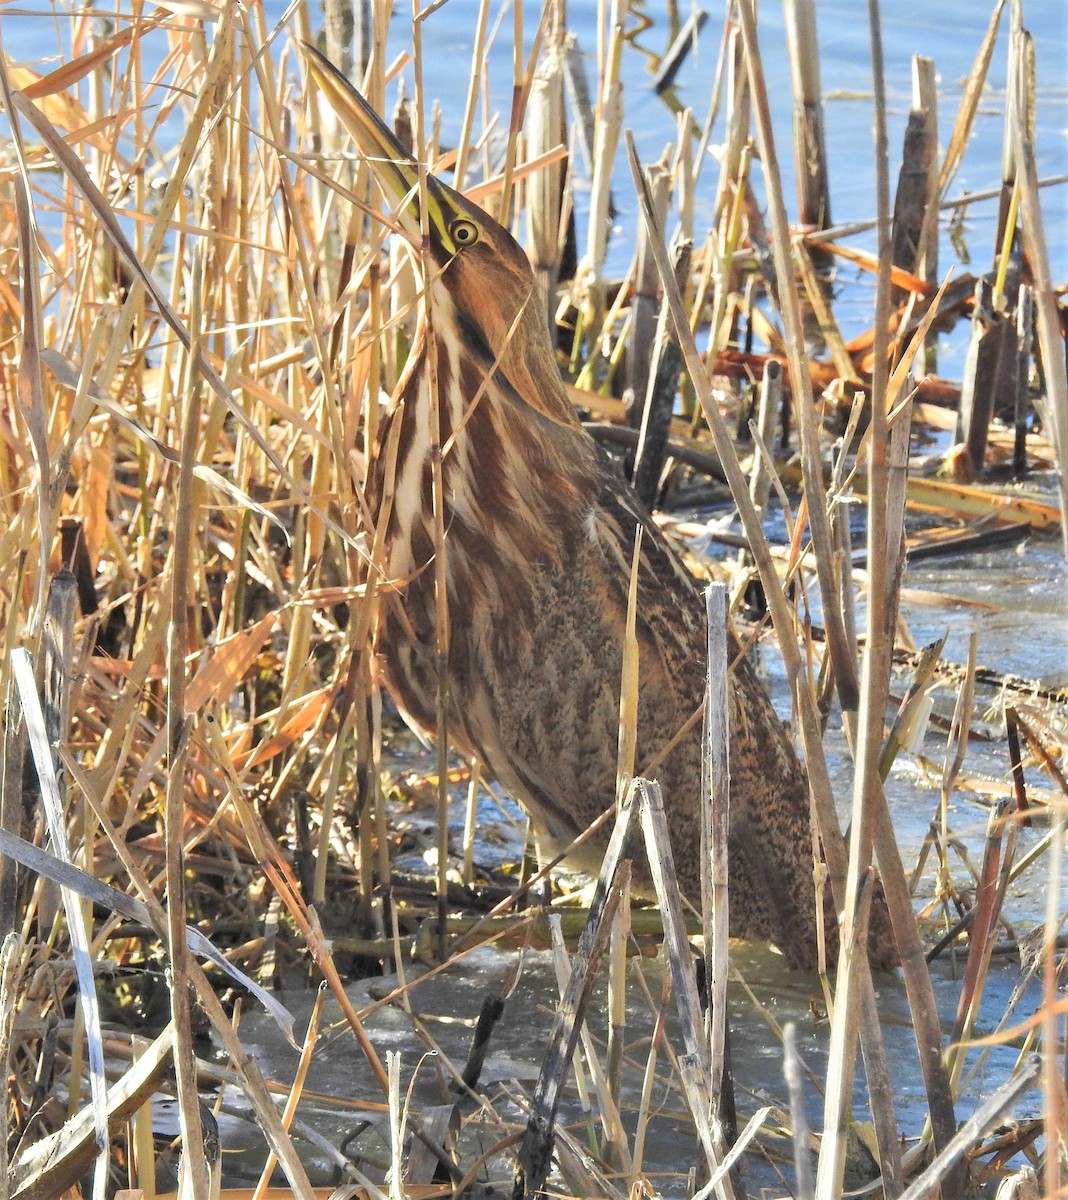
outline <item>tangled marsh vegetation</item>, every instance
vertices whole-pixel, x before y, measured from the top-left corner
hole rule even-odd
[[[1063,290],[1051,276],[1042,209],[1065,183],[1039,179],[1035,157],[1036,59],[1023,4],[994,3],[950,127],[938,128],[934,65],[919,57],[902,151],[889,143],[878,4],[872,0],[873,221],[864,229],[831,226],[815,25],[808,4],[791,4],[794,83],[765,76],[752,0],[706,22],[707,112],[679,109],[676,138],[656,164],[639,161],[620,73],[654,34],[624,0],[604,4],[578,55],[563,5],[473,8],[472,59],[454,95],[425,95],[423,75],[445,7],[286,9],[170,0],[153,11],[0,13],[0,92],[7,123],[0,155],[0,673],[4,710],[0,827],[0,1042],[5,1070],[0,1196],[15,1199],[176,1188],[200,1200],[249,1169],[300,1197],[333,1182],[381,1196],[551,1191],[579,1195],[841,1195],[850,1186],[893,1197],[1063,1194],[1067,1185],[1063,976],[1064,681],[1020,677],[914,646],[899,610],[906,560],[1033,538],[1063,549],[1068,425]],[[657,786],[633,780],[592,902],[550,895],[547,869],[486,870],[488,794],[477,763],[397,756],[402,740],[367,658],[377,578],[363,487],[381,412],[414,338],[420,286],[366,167],[309,74],[301,43],[317,44],[383,113],[401,75],[410,98],[395,125],[422,161],[518,232],[538,273],[570,398],[696,570],[716,578],[709,606],[733,609],[744,643],[779,659],[828,865],[847,879],[838,962],[797,982],[714,933],[723,898],[685,913],[669,870],[656,878],[657,908],[630,907],[624,851],[666,862]],[[996,56],[1007,65],[995,235],[973,277],[939,264],[940,227],[965,202],[952,190]],[[917,861],[903,861],[887,801],[905,768],[925,779],[931,824]],[[892,919],[902,967],[874,979],[862,946],[876,875]],[[271,1078],[242,1037],[254,1006],[301,1052],[293,1071]],[[758,1094],[733,1088],[745,1044],[738,1025],[759,1028],[784,1081]],[[534,950],[549,947],[563,999],[541,1026],[520,1004]],[[842,334],[834,278],[858,270],[874,281],[865,333]],[[793,105],[799,200],[789,222],[771,114]],[[666,32],[656,85],[665,95],[701,24],[696,15]],[[353,1083],[339,1099],[308,1088],[320,1055],[347,1061]],[[508,1051],[515,1070],[486,1073],[512,1010],[540,1031]],[[420,1012],[429,986],[442,1015],[471,1035],[462,1063]],[[936,375],[929,347],[950,334],[967,346],[959,380]],[[634,254],[613,277],[613,206],[631,214]],[[709,499],[732,502],[741,518],[728,532],[689,519]],[[237,1169],[228,1167],[225,1117],[259,1133]],[[429,811],[428,872],[412,870],[412,812]],[[910,1037],[888,1054],[887,995],[904,1004]],[[489,80],[487,44],[511,41],[512,80]],[[1013,914],[1014,886],[1037,877],[1045,909]],[[970,770],[980,723],[993,742],[994,778]],[[642,671],[637,662],[621,680],[623,739]],[[784,1029],[775,1018],[779,993],[811,995]],[[471,986],[498,951],[510,985]],[[443,138],[433,101],[461,113],[458,138]],[[1002,953],[1019,965],[1009,989],[988,985]],[[978,805],[987,830],[970,848],[958,835]],[[299,1029],[289,997],[322,984]],[[324,1137],[315,1123],[325,1110],[350,1136]],[[838,730],[843,761],[830,772],[826,745]]]

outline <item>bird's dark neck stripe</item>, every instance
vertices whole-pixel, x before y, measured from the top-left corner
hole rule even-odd
[[[455,321],[460,342],[466,352],[476,356],[486,364],[488,368],[492,368],[497,360],[480,326],[468,315],[457,309],[455,313]]]

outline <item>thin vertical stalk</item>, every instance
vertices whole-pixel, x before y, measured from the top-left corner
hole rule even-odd
[[[809,1128],[804,1105],[803,1070],[797,1046],[796,1025],[791,1021],[784,1026],[784,1076],[788,1087],[796,1179],[795,1192],[799,1200],[812,1200],[815,1195],[815,1182],[808,1143]]]
[[[607,43],[599,45],[599,61],[602,65],[596,115],[594,153],[585,265],[589,273],[588,283],[596,289],[599,284],[607,249],[612,168],[622,120],[622,84],[619,77],[624,37],[627,6],[624,0],[607,0],[610,5],[610,18],[608,22]]]
[[[424,305],[427,370],[429,436],[429,458],[431,473],[433,541],[434,545],[435,661],[437,684],[436,718],[437,790],[437,868],[436,872],[439,957],[445,958],[447,931],[448,838],[448,776],[449,636],[448,581],[445,538],[444,481],[438,377],[437,344],[432,327],[433,307],[428,298]],[[422,28],[420,0],[413,0],[413,64],[415,83],[415,147],[419,178],[420,204],[420,258],[426,288],[436,268],[430,250],[429,216],[431,209],[427,189],[425,103],[422,73]]]
[[[876,201],[878,252],[874,355],[869,446],[867,637],[862,664],[861,699],[857,722],[856,759],[844,922],[842,933],[843,950],[866,942],[867,915],[860,903],[862,882],[868,876],[873,847],[870,795],[880,786],[879,767],[893,643],[892,614],[888,614],[886,559],[882,552],[886,544],[888,488],[887,439],[887,407],[891,249],[888,152],[881,31],[878,0],[868,0],[874,93]],[[840,1194],[843,1184],[848,1113],[851,1108],[859,1026],[850,1017],[864,988],[861,973],[852,969],[850,952],[840,954],[829,1060],[835,1069],[829,1071],[825,1104],[825,1133],[817,1173],[817,1194]],[[896,1195],[902,1190],[895,1148],[879,1146],[888,1160],[882,1163],[887,1190]]]
[[[779,282],[779,307],[782,318],[797,422],[801,440],[802,469],[825,624],[828,652],[842,708],[848,719],[860,703],[855,661],[835,599],[834,546],[827,509],[819,440],[799,302],[795,289],[788,284],[793,275],[790,251],[791,242],[783,198],[766,86],[756,32],[756,19],[752,0],[737,0],[750,81],[750,98],[754,113],[768,202],[776,275]]]
[[[463,191],[466,178],[468,157],[470,153],[471,134],[482,75],[475,65],[485,62],[485,46],[490,6],[489,0],[480,0],[472,50],[472,74],[467,94],[458,147],[454,178],[457,190]]]
[[[934,59],[917,54],[913,59],[913,89],[912,108],[924,114],[924,125],[930,153],[931,165],[928,171],[926,197],[916,265],[917,272],[925,281],[934,282],[938,280],[938,258],[939,242],[937,213],[938,199],[938,173],[935,169],[938,140],[937,79]]]
[[[1033,275],[1033,290],[1038,342],[1046,386],[1046,401],[1050,416],[1059,482],[1062,540],[1066,561],[1068,561],[1068,370],[1065,359],[1065,347],[1050,269],[1041,206],[1033,140],[1026,117],[1026,87],[1016,88],[1018,102],[1014,109],[1012,122],[1024,246]],[[1021,50],[1016,70],[1022,73],[1029,58],[1033,62],[1033,53],[1026,53],[1031,37],[1025,32],[1021,39]]]
[[[1044,1096],[1046,1135],[1045,1170],[1046,1195],[1062,1196],[1065,1145],[1068,1138],[1068,1099],[1062,1067],[1064,1051],[1064,1019],[1058,1011],[1061,996],[1060,975],[1060,956],[1057,939],[1063,923],[1062,897],[1060,881],[1063,868],[1065,829],[1065,806],[1063,801],[1054,805],[1054,820],[1048,865],[1050,884],[1048,888],[1042,954],[1042,1085]]]
[[[784,0],[784,13],[794,101],[794,155],[800,222],[823,230],[831,225],[829,188],[823,120],[818,41],[814,0]]]
[[[702,913],[707,994],[706,1029],[709,1045],[714,1132],[718,1139],[723,1137],[722,1093],[726,1050],[726,1020],[729,932],[729,896],[728,845],[730,814],[729,731],[728,708],[727,587],[721,583],[712,583],[706,591],[707,681],[705,712],[705,784],[702,788],[701,840]]]
[[[189,986],[191,958],[186,936],[184,851],[186,766],[192,718],[185,710],[186,667],[185,660],[189,635],[189,590],[192,568],[193,503],[202,385],[196,369],[200,346],[202,279],[200,254],[195,255],[191,285],[190,346],[187,358],[187,376],[171,570],[170,628],[167,643],[167,781],[165,803],[167,917],[171,1010],[176,1032],[174,1057],[182,1138],[182,1160],[195,1200],[208,1200],[209,1179],[198,1098],[195,1052],[193,1048]]]

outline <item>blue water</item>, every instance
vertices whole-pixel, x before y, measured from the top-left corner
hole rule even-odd
[[[859,0],[816,0],[832,212],[836,225],[873,218],[876,208],[873,160],[870,47],[867,6]],[[911,94],[911,59],[918,52],[934,59],[939,78],[939,143],[945,148],[963,89],[993,9],[992,0],[899,0],[880,6],[888,108],[891,188],[895,180]],[[1061,0],[1032,0],[1024,5],[1024,23],[1034,36],[1038,87],[1036,146],[1039,178],[1068,173],[1068,6]],[[478,0],[448,0],[421,23],[425,95],[440,106],[444,142],[457,138],[473,65],[471,60]],[[662,55],[670,41],[663,5],[644,6],[654,24],[629,40],[622,55],[624,125],[634,130],[642,159],[653,162],[675,136],[675,116],[652,89],[651,56]],[[975,128],[959,173],[949,188],[950,198],[999,186],[1008,41],[1007,6]],[[781,5],[768,0],[760,6],[759,35],[788,210],[795,214],[792,174],[791,96]],[[2,10],[0,29],[9,59],[48,70],[58,64],[71,32],[66,5],[28,5]],[[722,29],[722,5],[717,3],[675,83],[678,98],[702,122],[707,112]],[[501,129],[507,127],[513,76],[513,20],[510,0],[493,8],[490,28],[496,32],[481,70]],[[610,274],[622,275],[629,261],[638,217],[622,149],[618,151],[614,198],[618,216],[607,267]],[[1053,281],[1068,280],[1068,184],[1045,189],[1043,206]],[[976,274],[991,268],[996,200],[973,203],[967,214],[965,240]],[[569,26],[587,59],[591,84],[596,76],[597,0],[576,0],[568,6]],[[387,61],[411,49],[411,8],[398,3],[391,23]],[[849,333],[870,323],[870,306],[862,288],[840,316]],[[708,163],[696,204],[698,222],[707,217],[717,176],[716,163]],[[537,4],[524,6],[524,43],[528,47],[536,26]],[[945,237],[939,257],[943,268],[965,269]],[[286,6],[278,0],[268,0],[268,21],[280,20]],[[151,61],[154,37],[162,55],[162,35],[152,34],[142,43]],[[851,244],[870,250],[875,243],[871,233],[854,238]],[[413,89],[410,69],[399,77],[409,96]],[[313,28],[321,24],[317,4],[309,17]],[[723,141],[722,115],[712,142]],[[291,17],[289,32],[297,36],[297,21]],[[636,31],[638,22],[632,15],[626,28]],[[580,207],[584,180],[577,178]]]
[[[832,212],[835,225],[867,220],[876,213],[870,37],[866,5],[857,0],[816,0]],[[939,142],[943,151],[994,5],[958,0],[933,5],[927,0],[898,0],[880,7],[888,109],[890,186],[894,186],[911,99],[911,63],[915,53],[934,58],[939,84]],[[1039,104],[1035,140],[1040,179],[1068,172],[1068,7],[1059,0],[1025,4],[1025,24],[1035,39]],[[468,77],[460,68],[469,64],[477,0],[452,0],[423,23],[426,94],[440,100],[445,133],[458,131]],[[652,89],[648,53],[662,54],[670,40],[659,4],[644,8],[658,23],[626,45],[623,62],[625,127],[633,128],[642,159],[653,162],[675,136],[675,116]],[[1009,16],[1006,8],[973,134],[948,197],[995,188],[1000,184]],[[781,6],[770,2],[760,5],[759,35],[788,212],[796,214],[792,173],[792,105]],[[714,5],[697,46],[674,84],[680,100],[703,122],[708,108],[722,28],[722,5]],[[1053,279],[1068,278],[1068,185],[1044,192],[1044,212]],[[608,266],[621,274],[629,260],[637,215],[621,150],[616,175],[617,232]],[[966,239],[975,273],[991,268],[997,201],[975,203],[967,212]],[[512,81],[511,16],[506,17],[486,63],[490,94],[506,117]],[[595,76],[597,5],[593,0],[569,4],[570,24]],[[712,162],[703,173],[696,213],[707,216],[718,171]],[[942,268],[965,269],[945,237],[941,251]],[[408,20],[396,17],[393,37],[399,51],[408,36]],[[860,235],[850,243],[871,250],[875,235]],[[723,116],[712,142],[724,140]],[[529,38],[534,8],[528,5],[526,31]],[[851,323],[867,324],[859,310]]]

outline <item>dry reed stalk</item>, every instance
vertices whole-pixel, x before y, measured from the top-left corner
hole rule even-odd
[[[174,977],[170,991],[172,1019],[175,1027],[174,1059],[182,1144],[181,1168],[196,1200],[208,1200],[210,1177],[197,1089],[189,993],[185,981],[189,976],[191,958],[186,937],[186,909],[184,836],[186,813],[185,802],[187,757],[194,716],[186,710],[186,652],[189,639],[189,610],[194,602],[189,589],[192,568],[193,504],[193,466],[198,456],[198,427],[200,423],[201,385],[193,366],[201,348],[202,263],[198,254],[194,259],[191,295],[190,340],[172,552],[169,565],[171,597],[167,660],[167,784],[165,802],[167,925],[167,954]]]
[[[295,1072],[292,1086],[287,1096],[280,1121],[286,1130],[290,1128],[306,1082],[318,1037],[326,988],[325,982],[321,982],[317,991],[300,1052],[300,1058]],[[277,1161],[272,1151],[268,1155],[252,1195],[252,1200],[262,1200]]]
[[[619,1113],[621,1109],[622,1077],[626,1031],[627,967],[627,949],[630,936],[630,862],[625,860],[620,864],[616,886],[620,894],[620,901],[613,914],[608,934],[607,954],[608,958],[608,1035],[603,1079],[598,1080],[599,1103],[610,1112]],[[633,1174],[633,1165],[626,1135],[621,1122],[617,1118],[613,1130],[616,1136],[606,1146],[602,1156],[607,1165],[626,1174]]]
[[[478,797],[481,780],[481,762],[476,756],[469,761],[470,776],[467,793],[464,822],[462,852],[462,863],[461,878],[468,887],[474,883],[474,853]]]
[[[939,233],[937,220],[929,215],[936,212],[939,199],[939,176],[932,163],[937,156],[938,136],[938,95],[935,59],[921,55],[914,55],[912,83],[913,90],[912,109],[922,114],[925,137],[931,160],[927,165],[922,224],[918,235],[916,269],[918,275],[928,283],[936,283],[939,276]],[[927,353],[920,373],[924,374],[934,370],[936,345],[935,338],[928,340]]]
[[[949,800],[964,761],[972,715],[974,696],[977,641],[977,635],[974,631],[969,637],[968,650],[963,683],[957,695],[942,771],[939,801],[940,859],[939,891],[945,905],[948,901],[951,886],[947,856],[950,839],[949,818]]]
[[[18,605],[10,603],[0,654],[0,697],[5,715],[0,743],[0,831],[21,837],[25,821],[23,784],[26,743],[25,719],[20,705],[15,702],[10,653],[16,642],[16,616],[20,615]],[[0,859],[0,930],[5,940],[15,934],[18,924],[18,871],[14,861],[5,856]],[[14,594],[20,594],[26,559],[21,556],[15,576]]]
[[[653,81],[653,90],[659,95],[669,90],[686,57],[697,41],[708,15],[704,10],[692,9],[679,29],[661,61]]]
[[[702,868],[701,875],[702,925],[707,999],[705,1029],[709,1049],[713,1128],[721,1143],[724,1136],[723,1091],[726,1067],[727,1025],[727,984],[729,969],[729,882],[728,849],[730,810],[730,788],[728,720],[728,601],[726,585],[713,583],[706,590],[707,654],[707,682],[705,704],[705,761],[701,811]]]
[[[633,276],[633,295],[630,302],[624,397],[630,411],[630,424],[635,425],[647,419],[653,349],[658,321],[658,278],[654,262],[646,247],[647,232],[643,226],[637,233],[634,259],[630,271]],[[665,228],[672,181],[668,150],[660,161],[649,168],[649,185],[659,228]]]
[[[833,573],[834,552],[826,509],[817,431],[814,422],[814,408],[808,374],[804,367],[805,357],[801,316],[796,291],[786,282],[792,278],[788,249],[790,243],[763,71],[756,36],[756,17],[749,0],[740,0],[738,9],[749,78],[749,89],[755,117],[769,207],[776,276],[779,282],[779,302],[793,386],[800,392],[793,407],[798,419],[806,494],[809,500],[809,516],[820,587],[824,600],[828,652],[843,712],[849,716],[858,705],[858,689],[853,651],[845,637],[842,621],[833,599],[835,592]]]
[[[549,327],[555,339],[556,333],[555,315],[560,262],[570,208],[567,198],[567,186],[570,170],[567,162],[561,161],[535,175],[525,184],[526,248],[540,289]],[[553,0],[545,9],[552,14],[544,53],[533,76],[526,111],[526,149],[528,157],[533,158],[568,143],[567,120],[564,102],[565,82],[566,32],[562,0]]]
[[[725,116],[727,136],[716,186],[715,210],[718,227],[733,202],[733,192],[744,177],[740,167],[742,153],[751,135],[749,83],[744,64],[741,34],[735,19],[730,18],[725,29],[724,54],[727,77],[727,108]]]
[[[551,21],[551,6],[543,5],[525,67],[523,59],[524,36],[523,31],[523,0],[517,0],[513,5],[513,74],[512,103],[510,111],[504,164],[501,182],[500,199],[496,215],[505,228],[511,227],[513,214],[513,185],[515,181],[519,143],[525,120],[528,99],[546,31]]]
[[[979,1014],[985,981],[995,941],[996,925],[999,918],[1014,854],[1016,825],[1011,822],[1008,827],[1008,840],[1002,858],[1002,843],[1006,820],[1008,801],[1002,801],[991,809],[988,821],[986,846],[981,874],[978,880],[968,930],[969,942],[967,962],[959,996],[953,1034],[954,1045],[948,1055],[952,1086],[958,1089],[964,1062],[964,1047],[959,1044],[970,1039]]]
[[[634,456],[633,487],[641,502],[651,511],[655,507],[664,473],[665,462],[669,453],[669,438],[676,398],[679,392],[681,359],[677,346],[668,334],[668,312],[662,305],[657,319],[651,357],[652,362]],[[676,280],[681,291],[689,277],[693,243],[685,239],[673,239],[672,265]]]
[[[406,1200],[404,1184],[404,1138],[405,1112],[402,1108],[400,1097],[400,1069],[402,1056],[400,1051],[387,1051],[387,1067],[389,1079],[388,1098],[390,1160],[390,1168],[388,1174],[388,1200]]]
[[[755,424],[750,422],[750,432],[755,444],[755,449],[749,488],[750,496],[759,519],[763,520],[776,474],[773,461],[766,450],[772,443],[782,401],[782,367],[777,361],[769,359],[762,374],[757,418]]]
[[[917,94],[919,63],[913,58],[913,101],[903,139],[902,156],[894,199],[891,244],[891,262],[912,272],[920,272],[923,254],[922,236],[934,181],[934,165],[937,143],[930,127],[928,110],[920,106]],[[935,100],[933,70],[928,59],[928,101]],[[937,222],[929,226],[932,236],[937,235]],[[926,282],[930,277],[925,273],[922,277]],[[898,295],[897,300],[908,298]]]
[[[805,1113],[802,1068],[796,1042],[796,1026],[789,1022],[784,1029],[784,1076],[788,1087],[797,1194],[799,1200],[812,1200],[815,1195],[815,1179],[812,1168],[809,1146],[810,1131]]]
[[[633,787],[617,813],[617,818],[603,861],[597,887],[568,982],[566,993],[560,1005],[531,1104],[530,1114],[518,1156],[513,1194],[514,1198],[533,1196],[543,1185],[550,1168],[556,1116],[565,1073],[573,1055],[598,964],[605,950],[609,926],[621,896],[614,882],[633,818],[635,805]]]
[[[1050,884],[1047,892],[1043,942],[1042,946],[1041,1075],[1046,1146],[1044,1160],[1046,1193],[1052,1196],[1060,1195],[1065,1172],[1064,1157],[1068,1141],[1068,1098],[1063,1071],[1063,1021],[1060,1017],[1059,984],[1062,973],[1063,958],[1058,954],[1057,935],[1064,922],[1061,879],[1064,857],[1063,848],[1066,826],[1064,803],[1055,806],[1049,860]]]
[[[830,197],[823,123],[818,41],[814,0],[786,0],[784,13],[794,105],[794,155],[799,221],[818,230],[831,225]]]
[[[457,189],[463,191],[467,175],[467,160],[470,154],[475,109],[484,72],[482,66],[485,60],[485,48],[490,7],[489,0],[480,0],[472,44],[472,72],[465,103],[458,146],[454,177]],[[378,103],[372,99],[376,107]]]
[[[581,1033],[582,1055],[576,1055],[572,1067],[579,1104],[585,1118],[588,1141],[592,1149],[596,1147],[596,1136],[586,1068],[583,1061],[598,1062],[595,1070],[599,1071],[599,1063],[586,1022],[583,1022]],[[570,972],[570,966],[562,927],[561,916],[558,912],[548,915],[552,941],[553,963],[558,991],[562,1000],[565,993]],[[606,1136],[613,1136],[606,1127]]]
[[[622,121],[622,87],[620,73],[625,30],[626,4],[621,0],[599,0],[598,76],[599,86],[595,118],[594,145],[588,224],[584,261],[579,273],[588,277],[581,283],[595,298],[600,291],[610,225],[609,216],[612,169]]]
[[[687,109],[678,115],[676,124],[677,134],[677,150],[673,166],[673,172],[677,180],[677,203],[679,214],[679,238],[692,244],[694,236],[695,202],[694,131],[691,111]]]
[[[1059,478],[1062,542],[1068,559],[1068,369],[1065,364],[1064,346],[1050,272],[1042,212],[1038,195],[1038,182],[1033,143],[1023,106],[1028,90],[1022,82],[1016,90],[1017,102],[1012,115],[1012,149],[1018,174],[1023,243],[1032,268],[1037,333],[1047,390],[1046,405],[1050,415]],[[1026,51],[1028,36],[1021,35],[1013,75],[1024,72],[1028,58]]]
[[[14,1078],[13,1065],[13,1041],[14,1019],[22,988],[25,951],[22,941],[14,932],[5,935],[0,950],[0,1065],[5,1081]],[[8,1141],[12,1133],[6,1104],[0,1111],[0,1179],[10,1181],[10,1155]],[[4,1184],[4,1200],[8,1198]]]
[[[734,1191],[724,1160],[723,1130],[713,1126],[712,1119],[717,1107],[711,1089],[712,1069],[682,911],[681,895],[675,875],[671,848],[659,785],[654,781],[637,779],[634,787],[649,870],[664,922],[665,944],[686,1052],[679,1059],[681,1081],[710,1178],[709,1192],[713,1190],[724,1200],[733,1200]]]
[[[659,1053],[663,1042],[668,982],[669,977],[665,976],[661,1004],[656,1014],[656,1021],[650,1041],[650,1046],[643,1075],[634,1139],[633,1167],[634,1173],[632,1186],[637,1183],[638,1177],[643,1170],[645,1151],[653,1088],[656,1077],[656,1067]]]

